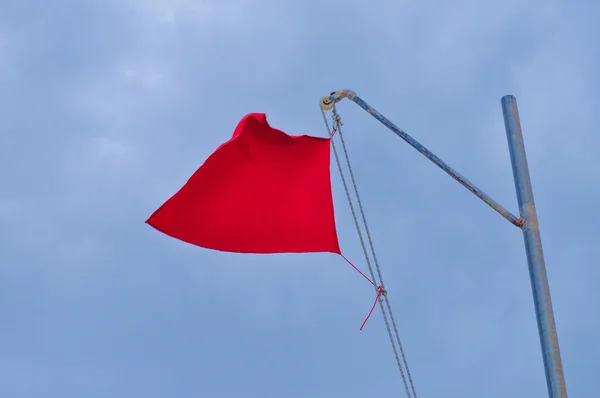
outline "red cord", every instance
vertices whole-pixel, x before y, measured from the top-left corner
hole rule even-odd
[[[370,318],[379,299],[380,299],[381,295],[385,293],[385,290],[384,290],[382,285],[377,287],[377,295],[374,303],[368,315],[359,329],[361,332],[367,322]],[[374,286],[376,286],[376,284],[368,277],[356,267],[353,263],[342,254],[340,254],[343,259],[351,266],[362,276],[370,283]]]
[[[349,260],[342,254],[340,254],[343,259],[350,265],[361,275],[374,286],[375,286],[375,283],[362,272]]]
[[[367,322],[371,316],[378,301],[382,294],[384,293],[383,286],[379,286],[377,295],[372,307],[368,315],[359,329],[361,332]]]

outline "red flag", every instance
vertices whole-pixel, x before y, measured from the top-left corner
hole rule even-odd
[[[152,214],[147,223],[167,235],[201,247],[223,251],[245,253],[280,253],[329,252],[341,254],[335,224],[330,175],[330,139],[305,136],[291,136],[269,126],[265,114],[253,113],[246,116],[240,121],[231,139],[216,150],[177,193]]]

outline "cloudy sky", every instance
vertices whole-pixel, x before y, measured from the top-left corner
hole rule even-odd
[[[318,98],[343,87],[352,89],[513,212],[518,213],[500,106],[500,97],[512,93],[518,100],[538,209],[568,389],[572,397],[593,397],[600,391],[600,346],[594,338],[600,325],[598,179],[600,85],[599,4],[583,0],[434,1],[116,0],[0,0],[0,363],[0,396],[8,398],[255,397],[319,398],[405,395],[380,313],[376,312],[362,332],[357,331],[373,301],[373,289],[338,257],[328,254],[256,256],[211,252],[166,237],[143,223],[149,215],[180,187],[214,149],[229,138],[239,119],[248,112],[266,112],[271,125],[292,134],[325,135]],[[542,397],[546,387],[521,233],[354,104],[347,102],[339,106],[365,207],[419,397]],[[336,169],[332,174],[340,240],[344,253],[364,269],[360,247]]]

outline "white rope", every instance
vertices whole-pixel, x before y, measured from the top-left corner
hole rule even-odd
[[[369,270],[372,279],[375,283],[375,288],[378,292],[378,286],[384,286],[382,275],[376,256],[370,233],[358,191],[357,186],[351,166],[346,146],[341,133],[341,121],[334,107],[333,109],[334,129],[330,129],[324,110],[321,109],[323,118],[330,137],[332,137],[331,143],[334,154],[340,175],[353,217],[358,235]],[[379,303],[398,367],[405,389],[408,398],[417,398],[415,390],[397,328],[392,312],[390,303],[386,293],[380,296]],[[340,137],[345,158],[349,169],[350,175],[361,214],[363,222],[376,268],[379,281],[378,283],[370,260],[354,205],[343,170],[336,147],[333,136],[336,131]],[[404,364],[411,388],[409,388],[402,364]],[[389,313],[392,323],[391,327],[386,313]],[[398,353],[398,348],[401,351],[402,362]],[[383,301],[386,301],[386,307],[383,306]]]
[[[376,254],[367,221],[360,197],[356,182],[343,136],[341,128],[341,120],[334,105],[333,112],[336,122],[337,132],[341,141],[349,172],[353,186],[359,209],[373,258],[373,260],[380,281],[383,285],[383,277]],[[405,353],[400,339],[398,330],[392,311],[390,302],[388,296],[384,295],[384,299],[391,319],[393,328],[407,375],[412,391],[414,398],[417,398],[417,396],[408,365]]]

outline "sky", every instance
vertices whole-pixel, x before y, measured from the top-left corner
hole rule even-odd
[[[331,254],[283,255],[248,255],[214,252],[174,240],[143,224],[149,215],[178,189],[216,147],[228,139],[239,120],[249,112],[265,112],[272,126],[292,134],[326,135],[317,101],[332,91],[348,87],[514,213],[518,211],[500,104],[503,94],[517,97],[535,195],[568,391],[572,397],[594,397],[600,390],[600,346],[595,338],[600,322],[599,178],[600,82],[600,4],[591,1],[525,0],[438,1],[112,0],[0,0],[0,349],[0,396],[8,398],[256,397],[317,398],[332,397],[405,396],[381,314],[376,311],[362,333],[358,330],[374,299],[373,289],[339,257]],[[419,397],[541,397],[547,394],[522,233],[357,106],[346,101],[339,104],[347,142],[387,288]],[[332,179],[339,238],[344,254],[366,270],[344,192],[334,165]]]

